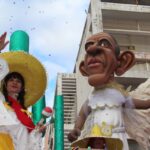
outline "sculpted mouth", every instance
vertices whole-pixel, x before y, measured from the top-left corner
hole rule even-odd
[[[88,63],[88,67],[96,67],[101,65],[105,65],[104,64],[102,61],[98,60],[90,60]]]

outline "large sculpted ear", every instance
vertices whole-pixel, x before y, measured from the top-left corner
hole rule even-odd
[[[126,51],[122,53],[121,53],[118,59],[118,65],[115,71],[116,75],[120,76],[121,75],[123,74],[135,64],[135,58],[134,54],[130,51]]]
[[[82,75],[84,76],[88,76],[88,72],[87,74],[84,64],[84,62],[83,60],[80,64],[79,69]]]

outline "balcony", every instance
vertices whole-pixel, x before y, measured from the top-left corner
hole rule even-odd
[[[100,0],[103,2],[107,2],[116,3],[129,4],[142,5],[148,5],[149,6],[150,5],[150,1],[148,0]]]

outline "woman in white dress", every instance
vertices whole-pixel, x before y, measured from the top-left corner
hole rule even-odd
[[[20,51],[18,52],[6,52],[0,54],[0,63],[1,68],[0,70],[2,83],[1,84],[2,93],[4,93],[0,95],[0,134],[0,150],[42,150],[42,133],[46,127],[39,125],[35,126],[31,118],[27,108],[36,102],[43,94],[45,90],[46,86],[46,75],[45,70],[41,63],[34,57],[26,53]],[[6,45],[5,40],[6,33],[0,37],[0,45]],[[0,48],[4,48],[6,46],[0,46]],[[43,82],[38,84],[37,81]]]

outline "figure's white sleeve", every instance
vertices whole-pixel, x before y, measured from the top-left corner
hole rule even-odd
[[[0,81],[8,74],[9,70],[9,68],[7,62],[2,58],[0,58]]]
[[[0,92],[0,126],[11,125],[12,125],[18,124],[15,120],[10,114],[5,107],[3,103],[4,96],[3,98],[3,96]]]

